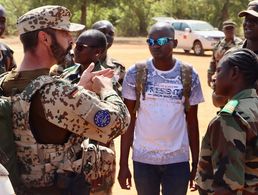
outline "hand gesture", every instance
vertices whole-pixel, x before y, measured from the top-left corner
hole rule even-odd
[[[106,69],[98,71],[92,72],[92,71],[94,68],[94,63],[91,63],[87,69],[85,70],[81,76],[80,81],[78,83],[79,86],[83,86],[85,89],[92,90],[92,83],[93,85],[92,81],[93,77],[97,76],[102,75],[105,77],[110,78],[112,78],[114,74],[114,71],[110,69]]]
[[[92,79],[92,91],[98,94],[102,93],[101,92],[101,91],[106,90],[111,90],[113,89],[112,80],[109,78],[102,75],[98,76],[94,76]]]

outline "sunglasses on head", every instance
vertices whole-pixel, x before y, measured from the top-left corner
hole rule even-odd
[[[75,49],[78,51],[81,51],[85,48],[94,48],[97,46],[91,46],[89,45],[76,43]]]
[[[167,37],[162,37],[160,38],[159,38],[155,40],[151,38],[148,38],[146,41],[149,46],[154,46],[155,44],[161,46],[168,44],[168,43],[174,39]]]

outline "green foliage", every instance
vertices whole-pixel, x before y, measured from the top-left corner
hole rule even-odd
[[[0,0],[0,4],[5,7],[7,18],[7,23],[6,27],[5,34],[8,34],[13,35],[17,33],[16,22],[18,17],[22,15],[24,12],[28,10],[29,5],[28,1],[18,0],[11,0],[13,1],[5,0]]]
[[[17,32],[16,27],[16,22],[17,18],[29,10],[36,7],[49,4],[55,5],[60,4],[69,8],[73,14],[72,19],[73,22],[77,22],[85,24],[89,29],[95,21],[106,19],[111,21],[116,27],[118,36],[146,36],[148,27],[154,22],[151,17],[165,16],[183,19],[195,19],[206,20],[216,27],[221,28],[223,21],[229,18],[233,19],[238,25],[238,32],[242,33],[242,19],[237,16],[238,12],[246,8],[249,0],[243,0],[239,1],[233,0],[156,0],[77,0],[28,0],[24,1],[20,0],[0,0],[0,3],[7,9],[7,34],[14,34]]]

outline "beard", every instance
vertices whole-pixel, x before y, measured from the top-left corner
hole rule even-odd
[[[56,37],[54,36],[52,40],[52,45],[50,47],[54,57],[56,60],[58,65],[62,65],[65,64],[66,56],[69,55],[69,52],[72,48],[72,43],[69,45],[67,49],[64,49],[57,41]]]

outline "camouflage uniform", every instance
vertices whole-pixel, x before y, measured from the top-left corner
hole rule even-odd
[[[101,94],[101,100],[94,94],[80,87],[76,87],[60,80],[48,84],[39,90],[41,102],[44,109],[45,117],[49,122],[61,128],[66,129],[72,132],[67,143],[62,145],[52,144],[41,144],[37,143],[30,129],[29,120],[29,93],[22,92],[21,94],[14,98],[13,110],[14,115],[13,119],[15,136],[17,147],[17,155],[23,166],[22,177],[23,183],[31,187],[40,187],[53,185],[54,173],[63,161],[64,170],[79,172],[80,168],[81,159],[77,162],[72,162],[79,159],[72,159],[77,155],[70,155],[79,151],[82,138],[89,137],[105,144],[125,131],[128,124],[129,114],[124,104],[114,91],[111,91],[106,94]],[[34,88],[40,86],[40,82],[48,83],[51,77],[46,76],[42,76],[42,80],[35,79],[28,87]],[[65,167],[69,164],[69,170]],[[79,148],[75,148],[79,143]],[[109,102],[113,104],[105,104]],[[18,102],[15,98],[18,98]]]
[[[212,57],[208,71],[208,73],[212,74],[213,75],[215,73],[217,64],[218,62],[223,56],[226,51],[231,48],[242,44],[242,40],[240,38],[236,37],[235,37],[233,41],[227,42],[226,42],[225,38],[218,42],[215,46],[213,50],[213,54]]]
[[[46,194],[46,190],[41,188],[50,187],[53,195],[57,187],[53,186],[55,181],[60,186],[68,192],[72,190],[78,190],[74,186],[82,184],[79,190],[86,185],[83,173],[87,173],[80,145],[85,136],[100,142],[107,143],[125,131],[129,125],[130,119],[130,115],[124,103],[114,90],[103,91],[98,95],[77,85],[73,85],[66,81],[53,78],[47,75],[41,74],[41,76],[31,82],[22,92],[12,96],[12,100],[13,128],[15,136],[15,142],[17,146],[17,154],[21,170],[21,179],[24,187],[28,187],[30,194]],[[49,6],[36,8],[26,13],[17,20],[18,31],[21,36],[26,33],[48,28],[72,32],[83,30],[84,25],[72,23],[70,22],[71,12],[66,8],[62,6]],[[11,81],[13,86],[18,83],[20,78],[18,77]],[[75,176],[74,182],[66,182],[71,176]],[[20,76],[22,72],[34,72],[35,70],[17,72]],[[29,55],[32,51],[25,51],[25,57]],[[21,63],[21,71],[26,66]],[[63,178],[68,175],[62,182],[58,178]],[[62,37],[68,41],[71,37]],[[52,66],[50,61],[47,67]],[[78,183],[78,178],[83,181]]]
[[[235,95],[209,124],[208,129],[202,141],[201,150],[196,179],[198,187],[200,188],[200,194],[214,194],[214,190],[221,188],[224,189],[231,190],[233,194],[257,194],[258,190],[258,140],[257,133],[258,135],[258,100],[255,89],[246,89]]]
[[[0,43],[0,74],[1,74],[7,71],[10,71],[11,69],[16,67],[16,64],[13,57],[13,51],[6,45],[2,43]]]
[[[105,61],[101,63],[96,63],[95,66],[94,71],[100,70],[102,69],[109,68],[114,69],[113,86],[114,90],[120,95],[121,95],[122,88],[122,84],[125,72],[125,67],[121,64],[119,63],[115,60],[107,56]],[[91,191],[95,194],[103,191],[107,194],[111,194],[111,188],[115,182],[115,178],[116,166],[115,156],[114,157],[113,162],[111,167],[110,165],[110,169],[112,170],[108,170],[108,174],[105,177],[99,178],[96,177],[96,180],[91,182],[92,186],[92,187]],[[61,77],[69,80],[73,83],[77,83],[78,82],[83,71],[82,65],[76,64],[75,65],[64,70],[64,72],[61,76]],[[115,155],[115,148],[113,139],[109,144],[104,146],[106,146],[113,151],[114,155]]]

